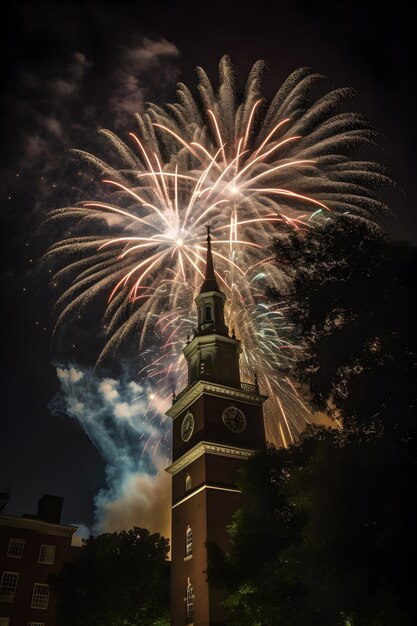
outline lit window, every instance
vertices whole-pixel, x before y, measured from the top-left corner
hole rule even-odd
[[[31,608],[43,609],[47,609],[49,603],[50,589],[48,584],[39,583],[35,583],[34,586],[31,605]]]
[[[53,564],[55,559],[55,547],[54,545],[50,545],[42,544],[40,549],[39,558],[39,563],[49,564]]]
[[[46,623],[42,622],[29,621],[28,624],[28,626],[45,626],[45,624]]]
[[[190,475],[187,473],[185,481],[185,491],[187,491],[191,490],[192,486],[192,483]]]
[[[193,548],[192,544],[193,540],[192,530],[190,526],[188,526],[186,533],[186,556],[188,556],[192,555]]]
[[[188,578],[187,588],[186,593],[186,623],[190,625],[193,621],[193,616],[194,598],[193,587],[190,581],[190,578]]]
[[[9,542],[7,555],[8,557],[17,558],[22,558],[25,544],[25,540],[21,539],[11,538]]]
[[[15,572],[4,571],[2,575],[0,586],[0,602],[13,602],[15,597],[19,573]]]
[[[9,626],[10,622],[10,618],[8,617],[0,617],[0,626]]]

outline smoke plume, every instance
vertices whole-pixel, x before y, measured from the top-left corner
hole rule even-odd
[[[159,532],[165,536],[170,536],[169,506],[170,500],[170,480],[164,469],[169,463],[170,424],[164,415],[165,403],[147,386],[128,379],[100,378],[90,370],[74,366],[60,366],[55,369],[61,384],[61,392],[53,403],[52,410],[57,413],[64,413],[78,421],[86,434],[99,451],[106,463],[106,487],[95,496],[96,520],[93,532],[110,532],[130,528],[135,525],[146,527],[152,532]]]

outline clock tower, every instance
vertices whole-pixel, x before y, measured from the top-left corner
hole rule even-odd
[[[242,464],[256,451],[266,446],[262,407],[266,397],[259,393],[258,385],[241,382],[239,366],[240,344],[233,330],[230,335],[224,319],[225,295],[219,290],[212,259],[210,230],[208,226],[206,273],[201,289],[195,300],[198,312],[198,326],[192,339],[188,340],[183,352],[188,365],[188,386],[173,398],[173,404],[166,414],[173,419],[173,459],[167,470],[172,476],[171,625],[220,626],[225,624],[217,591],[209,586],[206,575],[207,564],[206,541],[213,541],[226,551],[230,547],[226,528],[240,504],[241,495],[236,483],[237,473]]]

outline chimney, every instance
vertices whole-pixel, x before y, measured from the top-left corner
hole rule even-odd
[[[63,497],[44,494],[41,498],[38,503],[38,508],[37,517],[42,520],[51,522],[56,523],[60,523],[62,507],[64,498]]]

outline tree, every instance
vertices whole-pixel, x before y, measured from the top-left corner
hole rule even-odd
[[[208,577],[210,582],[221,590],[228,623],[232,625],[255,626],[313,624],[326,624],[319,611],[315,620],[311,612],[305,610],[308,604],[308,593],[303,582],[293,575],[293,567],[285,556],[290,547],[299,543],[305,522],[304,513],[293,507],[284,489],[292,461],[288,449],[277,450],[270,445],[266,451],[249,460],[242,471],[239,485],[244,496],[244,506],[237,511],[228,529],[233,547],[229,554],[225,554],[213,543],[208,543]]]
[[[209,544],[208,578],[221,589],[229,624],[273,626],[306,624],[340,626],[410,626],[416,621],[412,584],[417,552],[415,529],[417,490],[415,479],[416,458],[417,346],[415,330],[416,250],[409,245],[393,242],[378,228],[367,221],[346,215],[306,233],[287,231],[277,241],[277,255],[289,278],[285,291],[270,294],[287,303],[296,338],[306,348],[297,373],[315,408],[329,412],[343,423],[343,429],[310,426],[292,447],[277,450],[271,447],[249,460],[241,474],[243,506],[235,515],[229,530],[232,548],[228,554]]]
[[[232,547],[227,555],[214,545],[208,545],[209,562],[208,579],[222,590],[228,624],[250,626],[296,626],[300,624],[331,626],[411,626],[415,621],[413,582],[414,565],[417,555],[415,524],[417,493],[413,463],[406,446],[392,446],[392,439],[376,428],[328,429],[316,426],[308,428],[297,443],[286,449],[268,449],[247,462],[241,476],[244,505],[235,515],[229,530]]]
[[[57,610],[61,626],[164,626],[169,624],[169,566],[167,560],[169,541],[158,534],[150,534],[148,530],[136,527],[128,531],[102,534],[88,539],[73,560],[66,563],[60,573],[51,583],[57,597]]]
[[[301,235],[295,230],[279,237],[276,243],[277,259],[290,279],[288,289],[272,294],[279,299],[285,299],[289,305],[289,314],[294,325],[294,337],[305,346],[305,356],[299,361],[297,372],[299,380],[307,384],[313,407],[323,411],[333,411],[344,420],[345,426],[352,421],[365,424],[377,417],[383,422],[386,431],[396,432],[399,437],[415,436],[417,421],[415,417],[417,406],[417,337],[415,329],[415,313],[417,305],[417,249],[407,244],[391,241],[379,227],[362,218],[343,215]]]

